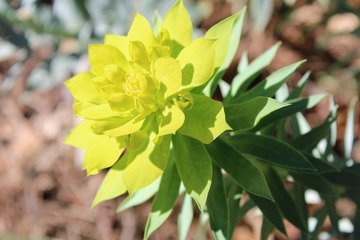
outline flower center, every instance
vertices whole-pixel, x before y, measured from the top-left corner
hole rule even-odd
[[[124,91],[127,95],[134,96],[138,96],[141,92],[141,86],[140,82],[145,79],[144,78],[144,77],[141,73],[137,72],[129,72],[131,73],[126,73],[124,79],[125,80],[123,85],[124,89]]]

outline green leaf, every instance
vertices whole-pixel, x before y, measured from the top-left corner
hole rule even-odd
[[[206,202],[207,196],[210,188],[212,176],[212,171],[211,160],[203,144],[196,140],[192,138],[182,135],[177,134],[173,136],[173,143],[175,156],[175,160],[178,171],[181,179],[186,189],[187,193],[193,197],[202,212]]]
[[[296,138],[303,134],[304,134],[310,131],[311,129],[311,128],[306,119],[302,113],[295,113],[294,115],[290,116],[289,121],[291,127],[291,131],[294,139],[295,138]]]
[[[248,3],[249,5],[249,18],[251,22],[251,31],[258,33],[266,32],[265,31],[265,29],[272,18],[273,14],[273,11],[276,9],[274,5],[275,5],[273,0],[269,0],[265,1],[261,0],[253,0]]]
[[[161,180],[159,189],[154,199],[152,209],[147,221],[144,235],[144,239],[148,239],[151,234],[169,217],[175,204],[177,198],[179,194],[180,182],[181,182],[175,165],[174,160],[173,152],[170,153],[170,158]]]
[[[339,216],[337,215],[335,203],[335,199],[331,198],[325,197],[325,204],[328,211],[329,219],[330,217],[331,224],[336,233],[340,238],[341,234],[341,233],[338,226],[339,218]]]
[[[160,178],[155,181],[149,185],[137,191],[132,195],[123,200],[123,202],[118,206],[117,211],[117,212],[121,212],[132,207],[139,205],[145,202],[151,198],[158,191],[160,182]]]
[[[198,140],[206,144],[210,143],[222,133],[227,130],[231,129],[227,123],[225,118],[225,114],[223,106],[221,102],[217,101],[205,96],[196,94],[192,94],[193,102],[192,106],[189,110],[185,111],[185,121],[181,128],[177,131],[183,134],[189,136]]]
[[[269,97],[273,96],[276,92],[286,81],[304,61],[300,61],[280,69],[273,73],[254,87],[248,91],[234,98],[231,102],[237,103],[245,101],[253,98],[259,96],[264,96]]]
[[[350,102],[348,110],[346,123],[344,137],[344,155],[346,159],[351,159],[352,149],[353,149],[355,126],[355,119],[359,117],[355,117],[356,105],[358,101],[358,97],[356,96],[355,98],[354,96]]]
[[[138,190],[148,185],[154,181],[161,176],[166,166],[168,160],[170,148],[170,143],[171,139],[170,135],[166,135],[159,142],[155,143],[149,139],[147,144],[138,151],[128,151],[124,156],[122,160],[124,161],[128,161],[131,163],[124,169],[123,180],[130,195],[131,195]],[[145,172],[147,174],[138,174]]]
[[[193,216],[193,206],[192,199],[188,194],[184,194],[184,197],[182,203],[182,207],[177,221],[178,227],[179,240],[185,240],[190,228],[192,222]]]
[[[223,27],[219,24],[217,28],[212,31],[209,30],[205,37],[211,38],[215,36],[219,36],[223,35],[224,40],[219,43],[217,47],[217,51],[223,51],[223,49],[227,49],[227,52],[223,61],[221,65],[215,72],[204,89],[203,88],[203,93],[207,96],[212,96],[217,86],[218,82],[222,77],[232,61],[237,51],[240,41],[240,34],[241,36],[243,22],[246,10],[244,7],[240,12],[232,16],[227,19],[223,20]],[[223,28],[226,28],[229,23],[233,24],[232,25],[232,30],[230,34],[230,40],[226,39],[229,37],[224,33]],[[234,17],[234,20],[230,19]]]
[[[299,209],[300,209],[299,213],[302,217],[302,218],[307,220],[308,219],[308,208],[307,204],[305,200],[305,188],[302,184],[297,181],[295,181],[293,185],[293,194],[295,202],[298,208]],[[301,239],[308,239],[308,229],[306,232],[302,231],[301,234]],[[308,227],[307,221],[306,222],[306,223]]]
[[[358,168],[356,171],[352,171],[351,168],[345,168],[340,171],[323,173],[322,176],[323,176],[328,180],[333,183],[344,186],[348,188],[350,187],[353,188],[360,188],[360,172]],[[356,166],[358,165],[353,165]]]
[[[243,103],[233,104],[225,106],[225,112],[227,117],[227,121],[232,128],[236,131],[241,130],[246,130],[252,128],[258,124],[261,119],[265,117],[271,113],[289,105],[284,103],[279,102],[271,98],[265,97],[257,97],[253,99]]]
[[[353,225],[356,226],[360,226],[360,208],[358,207],[356,211],[355,217],[354,217],[353,221]],[[360,237],[360,228],[356,227],[355,226],[354,233],[354,239],[359,239]]]
[[[237,220],[241,220],[249,210],[250,210],[256,206],[253,200],[251,199],[250,199],[242,206],[241,206],[237,213]]]
[[[327,215],[327,209],[325,205],[324,207],[323,207],[319,209],[315,212],[314,216],[317,220],[317,223],[315,228],[311,234],[311,238],[309,239],[318,239],[318,235],[322,228]]]
[[[270,234],[273,232],[274,228],[274,227],[271,223],[271,222],[266,219],[268,218],[263,217],[262,225],[261,230],[261,240],[267,240]]]
[[[315,106],[316,105],[327,96],[329,95],[325,94],[316,94],[318,95],[313,95],[307,98],[292,100],[286,101],[289,105],[282,108],[277,111],[273,112],[262,119],[259,122],[256,127],[252,129],[253,132],[257,131],[279,120],[290,116],[298,112],[301,112],[311,108]]]
[[[213,165],[212,183],[207,201],[207,209],[209,214],[210,220],[210,224],[211,228],[215,235],[217,240],[227,239],[228,235],[229,225],[229,210],[227,202],[224,184],[223,180],[223,176],[220,168],[215,165]]]
[[[193,41],[189,45],[182,49],[177,58],[180,64],[182,71],[182,80],[181,84],[183,89],[192,89],[204,85],[209,79],[212,75],[214,70],[215,46],[215,40],[202,38],[198,38]]]
[[[296,180],[300,182],[306,186],[319,192],[319,193],[329,197],[338,197],[338,195],[333,187],[325,178],[320,175],[311,174],[297,173],[292,172],[291,174],[294,178]]]
[[[307,71],[298,82],[296,85],[289,94],[288,98],[287,99],[289,100],[298,98],[301,94],[305,86],[305,85],[309,79],[310,73],[312,72],[308,71]]]
[[[269,189],[265,178],[262,172],[247,159],[243,155],[238,152],[231,146],[222,140],[218,139],[211,144],[206,146],[213,160],[217,165],[225,170],[244,190],[253,194],[261,196],[270,200],[273,199]]]
[[[238,73],[244,73],[245,71],[248,67],[249,65],[248,54],[245,50],[245,53],[244,51],[239,62],[237,68]],[[235,77],[232,82],[233,83],[236,77]]]
[[[104,201],[114,198],[126,192],[126,187],[122,180],[123,170],[125,166],[121,161],[118,161],[108,172],[100,186],[93,201],[92,206],[93,207]]]
[[[265,198],[260,197],[255,195],[249,194],[251,198],[254,202],[257,205],[264,215],[265,218],[270,222],[280,231],[285,234],[287,234],[286,231],[280,209],[276,203]]]
[[[294,147],[302,151],[311,152],[318,144],[318,143],[330,133],[330,127],[334,120],[335,122],[335,118],[330,115],[331,116],[328,116],[326,120],[318,126],[312,129],[312,130],[305,134],[301,135],[293,140],[289,143]]]
[[[231,239],[234,230],[237,224],[238,220],[239,205],[242,194],[242,189],[232,178],[228,177],[226,178],[225,178],[227,197],[228,206],[229,212],[229,222],[228,227],[229,225],[228,235],[228,239]]]
[[[281,211],[286,218],[297,227],[301,230],[307,232],[307,225],[305,220],[299,212],[300,212],[295,203],[286,189],[283,183],[277,173],[271,168],[267,167],[264,172],[265,175],[269,184],[270,189],[273,196]]]
[[[155,14],[154,21],[152,27],[154,34],[157,35],[160,33],[162,22],[163,24],[163,19],[156,10],[154,16]]]
[[[319,159],[312,156],[308,154],[305,154],[306,157],[317,170],[320,173],[328,173],[339,172],[340,170],[333,166],[325,160]]]
[[[249,154],[269,163],[270,164],[279,166],[288,169],[296,170],[317,171],[314,167],[306,158],[306,157],[294,148],[284,142],[275,139],[270,137],[252,134],[239,134],[241,135],[232,136],[228,138],[227,142],[235,149],[241,153],[245,154]]]
[[[247,88],[252,81],[256,79],[256,78],[261,72],[264,69],[268,66],[275,56],[277,51],[281,44],[281,42],[278,42],[273,46],[258,57],[246,67],[244,71],[243,71],[234,78],[231,85],[230,97],[234,97],[237,96]]]

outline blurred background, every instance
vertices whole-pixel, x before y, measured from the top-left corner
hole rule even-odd
[[[156,11],[162,16],[174,2],[167,0],[89,0],[85,1],[69,0],[0,0],[0,239],[142,239],[147,214],[151,207],[149,203],[127,210],[119,214],[115,212],[117,205],[124,197],[104,203],[92,210],[91,203],[95,193],[105,173],[89,177],[81,170],[82,152],[63,144],[64,138],[78,121],[72,112],[72,98],[62,83],[73,75],[88,69],[87,44],[100,42],[106,33],[126,34],[136,10],[152,21]],[[289,82],[290,89],[307,70],[311,70],[311,79],[304,94],[328,92],[334,95],[335,103],[339,105],[337,123],[337,139],[336,152],[344,152],[344,135],[350,101],[359,95],[360,77],[360,0],[184,0],[195,26],[195,36],[199,36],[211,26],[247,5],[249,6],[238,53],[224,78],[229,82],[234,76],[239,59],[246,54],[250,62],[278,41],[283,42],[273,62],[266,70],[266,74],[302,59],[308,60]],[[261,220],[257,212],[249,212],[235,232],[234,239],[259,239]],[[177,239],[176,227],[177,209],[171,218],[154,234],[153,239]],[[352,136],[354,144],[351,157],[360,163],[359,120],[359,108],[358,104],[352,106],[354,115]],[[309,122],[313,127],[326,117],[329,108],[326,102],[305,114]],[[189,239],[208,239],[210,235],[203,235],[200,226],[199,213],[195,211],[195,216],[189,232]],[[350,218],[354,215],[354,204],[349,200],[341,198],[337,205],[338,214]],[[289,226],[289,236],[293,239],[298,239],[298,232]],[[351,225],[344,224],[344,231],[352,231]],[[275,239],[285,239],[279,234],[274,234]],[[328,227],[329,223],[325,223],[324,230]],[[322,203],[314,201],[314,205]]]

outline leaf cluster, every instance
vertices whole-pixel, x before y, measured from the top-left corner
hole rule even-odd
[[[147,222],[144,239],[146,239],[169,217],[179,196],[182,196],[183,205],[178,219],[179,238],[184,240],[194,213],[192,198],[201,211],[202,216],[207,216],[214,235],[216,239],[231,239],[234,229],[247,211],[254,207],[259,208],[263,215],[262,240],[276,229],[287,235],[284,223],[285,218],[301,231],[302,239],[316,239],[327,216],[329,216],[333,227],[333,234],[341,237],[344,233],[340,232],[338,225],[339,219],[335,209],[335,200],[341,197],[349,197],[359,206],[360,177],[359,166],[353,163],[347,164],[351,160],[337,156],[333,151],[336,108],[331,104],[329,115],[322,124],[310,129],[302,112],[312,108],[325,98],[329,98],[327,94],[319,94],[306,97],[300,97],[303,89],[311,73],[306,73],[291,92],[286,87],[286,82],[304,61],[281,68],[258,82],[262,72],[274,58],[281,43],[275,45],[249,64],[245,54],[238,65],[238,72],[230,85],[221,79],[224,71],[228,66],[237,48],[242,18],[240,17],[234,25],[231,47],[221,68],[206,87],[197,90],[210,97],[219,84],[222,95],[227,121],[233,130],[223,134],[217,139],[209,144],[204,144],[192,138],[180,135],[173,135],[169,162],[159,184],[150,185],[152,189],[143,194],[142,202],[146,201],[151,194],[155,195],[152,209]],[[305,197],[309,189],[315,190],[321,197],[321,206],[315,214],[310,215]],[[318,219],[315,227],[308,224],[310,218]],[[123,202],[135,202],[135,194]],[[360,230],[356,229],[353,234],[355,239]],[[244,198],[245,204],[240,205],[240,198]],[[354,226],[359,225],[356,221],[357,216],[354,220]],[[119,209],[124,210],[123,203]]]

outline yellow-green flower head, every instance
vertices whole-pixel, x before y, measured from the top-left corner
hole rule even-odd
[[[136,15],[127,36],[105,35],[104,44],[89,44],[89,59],[91,67],[90,71],[78,74],[65,83],[75,99],[73,107],[76,114],[84,119],[67,138],[66,143],[85,149],[84,167],[88,174],[97,174],[101,169],[112,167],[108,175],[116,173],[117,192],[134,192],[156,180],[162,173],[167,163],[171,141],[171,135],[176,133],[186,135],[208,144],[219,135],[230,128],[226,122],[222,104],[203,95],[193,93],[192,89],[206,84],[224,59],[232,28],[233,18],[227,19],[210,29],[203,38],[192,40],[192,25],[189,15],[181,1],[177,1],[169,11],[155,33],[148,22],[140,13]]]

